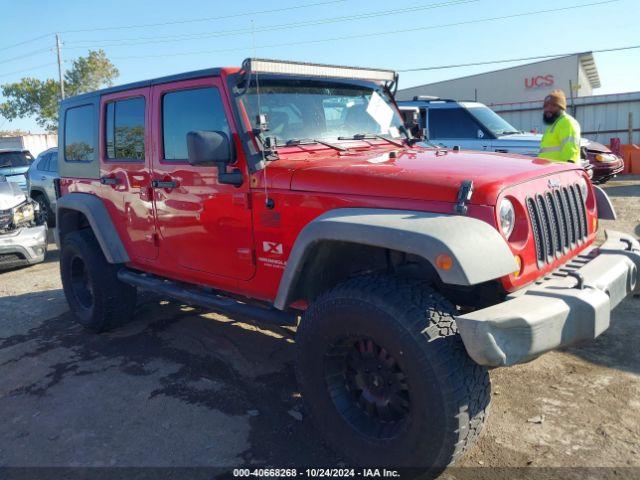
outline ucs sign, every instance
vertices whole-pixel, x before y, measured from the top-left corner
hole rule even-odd
[[[534,76],[530,78],[525,78],[524,83],[525,81],[525,88],[529,89],[554,86],[554,76],[550,74],[543,76]]]

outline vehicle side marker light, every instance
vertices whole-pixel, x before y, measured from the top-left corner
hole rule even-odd
[[[439,269],[447,271],[451,269],[453,266],[453,259],[449,255],[445,253],[442,253],[437,256],[435,260],[436,266]]]
[[[514,259],[517,265],[517,270],[513,272],[514,277],[517,278],[522,274],[523,266],[522,258],[518,255],[514,255]]]

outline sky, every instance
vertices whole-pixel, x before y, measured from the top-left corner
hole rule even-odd
[[[640,16],[640,3],[636,0],[538,0],[534,2],[485,0],[420,0],[387,2],[382,0],[246,0],[242,2],[182,0],[112,0],[100,2],[73,0],[4,0],[0,25],[0,85],[17,81],[22,77],[57,78],[54,32],[60,32],[64,65],[93,49],[102,48],[121,73],[114,83],[119,84],[207,67],[239,66],[244,58],[251,56],[334,64],[390,68],[396,70],[613,48],[640,44],[637,23]],[[594,94],[615,93],[640,90],[640,49],[594,54],[602,85]],[[407,73],[400,74],[400,88],[438,81],[528,63],[518,62]],[[43,131],[32,118],[9,121],[0,116],[0,130],[19,129],[35,132]]]

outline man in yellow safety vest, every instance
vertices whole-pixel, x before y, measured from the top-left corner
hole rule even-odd
[[[554,90],[544,99],[543,116],[543,122],[548,125],[541,142],[539,157],[543,158],[556,162],[571,162],[578,163],[580,160],[580,137],[581,131],[579,123],[572,117],[566,113],[566,98],[563,90]]]

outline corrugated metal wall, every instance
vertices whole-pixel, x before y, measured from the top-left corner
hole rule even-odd
[[[583,132],[583,136],[601,143],[608,144],[611,138],[619,137],[622,144],[632,143],[640,144],[640,92],[580,97],[574,100],[576,118],[580,123]],[[542,102],[527,102],[521,103],[495,105],[491,107],[498,113],[517,128],[524,131],[535,131],[542,133],[546,127],[542,121]],[[632,116],[632,138],[629,142],[629,116],[630,112]],[[568,110],[572,115],[571,100],[568,100],[569,105]]]

